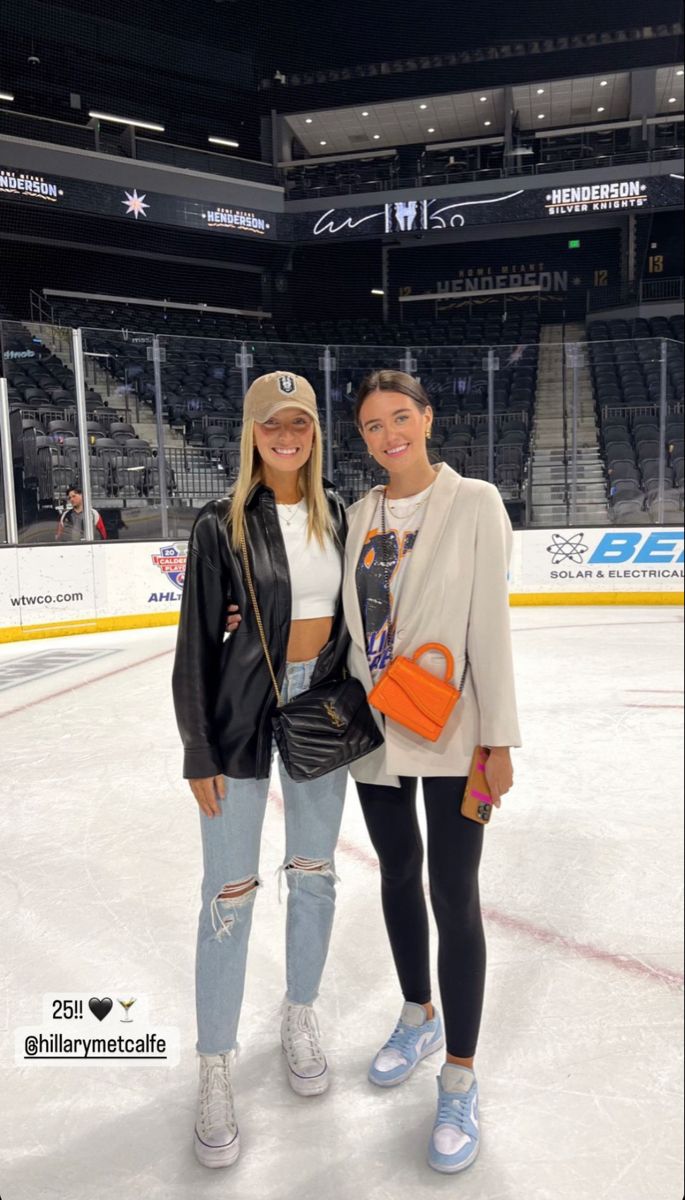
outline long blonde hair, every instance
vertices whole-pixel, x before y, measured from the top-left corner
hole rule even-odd
[[[326,535],[336,537],[323,484],[323,445],[320,424],[315,420],[313,424],[313,438],[311,454],[306,464],[299,470],[298,481],[308,508],[308,539],[314,537],[323,548]],[[254,441],[254,418],[248,418],[243,424],[241,437],[239,473],[231,493],[231,503],[227,518],[231,536],[231,543],[234,550],[239,550],[244,530],[244,516],[247,499],[254,485],[261,480],[263,461]]]

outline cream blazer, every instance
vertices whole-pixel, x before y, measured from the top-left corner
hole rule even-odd
[[[399,786],[398,776],[466,776],[475,745],[510,746],[521,745],[514,687],[507,576],[512,543],[511,524],[497,489],[487,482],[466,478],[442,463],[429,498],[416,544],[409,559],[395,619],[396,631],[395,654],[409,656],[424,642],[440,642],[448,646],[455,659],[455,684],[459,684],[467,650],[470,663],[462,696],[437,742],[429,742],[372,710],[386,739],[382,747],[351,765],[352,777],[361,782]],[[349,528],[346,544],[343,604],[351,641],[348,660],[349,671],[370,691],[372,684],[366,653],[362,615],[355,582],[356,567],[368,531],[372,524],[381,486],[376,487],[348,510]],[[422,667],[443,676],[445,660],[441,655],[430,653],[421,658]]]

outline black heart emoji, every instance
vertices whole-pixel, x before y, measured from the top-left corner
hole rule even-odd
[[[108,1014],[112,1008],[113,1002],[111,998],[105,997],[101,999],[96,997],[89,1000],[89,1008],[99,1021],[102,1021]]]

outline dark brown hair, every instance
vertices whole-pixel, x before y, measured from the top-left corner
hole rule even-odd
[[[364,378],[359,388],[355,402],[354,411],[355,423],[359,426],[361,409],[366,398],[374,391],[385,391],[401,393],[413,401],[422,412],[430,405],[430,400],[420,382],[407,373],[391,369],[380,369],[372,372]]]

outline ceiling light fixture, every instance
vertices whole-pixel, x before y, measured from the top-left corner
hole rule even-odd
[[[484,123],[485,126],[491,126],[492,122],[490,120],[486,120]]]
[[[604,106],[600,106],[597,108],[597,112],[600,113],[604,112],[605,110]]]
[[[382,296],[385,294],[383,289],[378,288],[374,288],[370,290],[372,295],[377,295]]]
[[[682,67],[681,69],[676,70],[676,75],[680,77],[682,77],[684,72],[683,71]]]
[[[603,87],[607,86],[608,85],[608,81],[606,80],[601,80],[600,82],[600,86]]]
[[[0,100],[10,102],[14,101],[15,97],[11,93],[0,92]]]
[[[313,119],[311,118],[306,118],[304,123],[311,124]]]
[[[378,134],[374,134],[373,136],[374,140],[378,140],[380,139],[380,135]]]
[[[544,88],[539,88],[538,87],[536,95],[540,95],[544,94]]]
[[[368,117],[369,115],[368,111],[362,111],[361,116],[364,117]]]
[[[427,131],[430,135],[431,134],[435,132],[435,128],[431,127],[427,129]]]
[[[324,146],[328,143],[324,140],[323,140],[319,142],[321,146]]]
[[[538,113],[538,119],[543,119],[545,118],[545,114],[544,113],[540,113],[539,115]]]
[[[423,103],[419,105],[419,107],[421,110],[425,110],[427,109],[427,105],[424,103]]]
[[[480,98],[480,102],[486,102],[488,98],[487,96],[481,96]]]
[[[670,97],[668,101],[669,105],[671,103],[676,103],[676,97]]]
[[[96,111],[89,111],[88,116],[93,119],[104,120],[128,126],[133,126],[154,131],[163,132],[164,126],[144,121],[132,119],[127,119],[117,116]]]
[[[208,141],[213,144],[223,145],[228,147],[235,148],[239,148],[239,142],[234,140],[211,136],[209,136]]]

